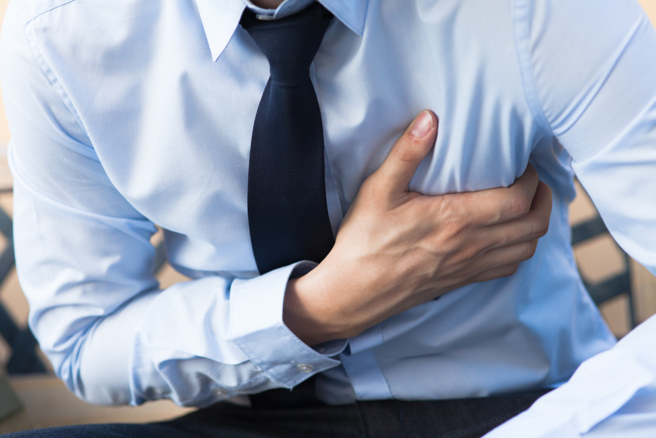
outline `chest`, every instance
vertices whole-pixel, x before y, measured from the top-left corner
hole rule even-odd
[[[410,12],[404,2],[370,1],[364,35],[359,36],[334,18],[310,70],[322,114],[330,189],[344,215],[365,178],[377,169],[413,117],[424,109],[432,109],[440,119],[438,138],[434,149],[420,167],[411,184],[411,189],[430,194],[476,190],[509,185],[523,172],[530,158],[549,172],[562,172],[563,164],[526,105],[509,12],[496,9],[498,1],[489,3],[466,1],[418,2]],[[268,63],[248,34],[240,26],[217,61],[211,58],[204,33],[187,31],[199,26],[197,18],[181,16],[168,25],[167,34],[157,29],[140,46],[131,48],[135,55],[119,59],[133,74],[120,74],[121,67],[106,71],[97,93],[111,97],[87,103],[96,121],[112,120],[121,122],[88,126],[97,153],[112,182],[133,205],[154,222],[182,234],[203,228],[203,223],[228,224],[246,220],[247,180],[251,133],[256,110],[269,75]]]

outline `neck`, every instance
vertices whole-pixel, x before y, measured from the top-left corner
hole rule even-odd
[[[275,9],[285,0],[251,0],[252,3],[257,6],[260,7],[267,9]]]

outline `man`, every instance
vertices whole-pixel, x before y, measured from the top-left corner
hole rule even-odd
[[[13,137],[10,158],[15,178],[17,260],[20,278],[31,305],[30,323],[60,377],[79,396],[96,403],[137,403],[168,396],[181,405],[208,406],[237,394],[253,394],[253,410],[218,404],[187,419],[164,425],[47,431],[41,434],[103,433],[143,436],[158,434],[323,434],[327,436],[480,435],[530,405],[541,394],[566,382],[583,361],[613,347],[614,341],[580,282],[568,243],[567,204],[573,197],[571,161],[618,241],[637,259],[651,267],[653,204],[651,175],[656,159],[651,143],[654,87],[648,73],[656,70],[651,54],[656,38],[639,7],[627,0],[534,2],[527,0],[408,2],[372,0],[263,2],[101,2],[29,0],[10,4],[2,39],[2,81]],[[151,272],[153,222],[164,228],[170,262],[194,280],[160,291]],[[552,198],[528,168],[529,160],[553,192],[550,228],[536,247]],[[329,234],[317,242],[319,257],[294,256],[315,248],[288,249]],[[311,147],[277,153],[295,143],[286,140],[297,135]],[[592,409],[598,423],[615,411]],[[435,112],[422,112],[403,135],[408,119],[428,107]],[[315,55],[296,50],[320,42]],[[291,58],[312,62],[297,72]],[[290,398],[270,388],[293,388]],[[276,198],[297,188],[304,195]],[[270,412],[288,401],[294,408]],[[257,243],[282,237],[274,246]],[[286,265],[276,259],[290,251]],[[288,166],[294,160],[314,167]],[[320,176],[310,184],[295,181]]]

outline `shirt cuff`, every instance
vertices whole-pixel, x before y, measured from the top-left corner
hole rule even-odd
[[[347,340],[335,341],[319,345],[316,350],[303,343],[283,322],[283,307],[285,292],[289,279],[303,275],[315,267],[317,263],[302,261],[267,273],[261,276],[246,280],[239,279],[234,281],[230,290],[230,333],[233,340],[259,369],[286,388],[292,388],[313,375],[339,365],[341,362],[329,357],[337,354],[346,347]]]

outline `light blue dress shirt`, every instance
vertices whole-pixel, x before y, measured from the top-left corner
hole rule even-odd
[[[481,396],[559,385],[567,381],[582,362],[613,347],[616,342],[580,282],[569,243],[568,204],[574,196],[573,168],[595,202],[614,237],[635,258],[653,271],[656,266],[656,33],[634,0],[321,0],[335,16],[311,69],[325,128],[327,197],[330,217],[335,232],[366,177],[376,170],[407,125],[420,110],[430,108],[440,117],[438,141],[411,181],[411,189],[431,195],[508,186],[532,163],[552,189],[554,203],[548,235],[540,239],[536,254],[511,277],[470,285],[395,316],[353,338],[312,349],[300,341],[282,322],[282,304],[288,277],[313,267],[306,261],[258,276],[249,238],[246,206],[248,159],[253,118],[269,74],[267,60],[238,22],[246,4],[243,0],[149,1],[11,0],[0,44],[0,75],[12,136],[9,158],[15,179],[15,234],[19,277],[30,304],[30,324],[59,376],[80,397],[95,403],[132,404],[167,397],[182,405],[204,406],[231,396],[296,385],[319,372],[318,397],[332,404],[371,399],[438,399]],[[152,273],[155,223],[163,228],[170,263],[193,280],[161,290]],[[274,19],[296,11],[308,2],[287,0],[274,13]]]

